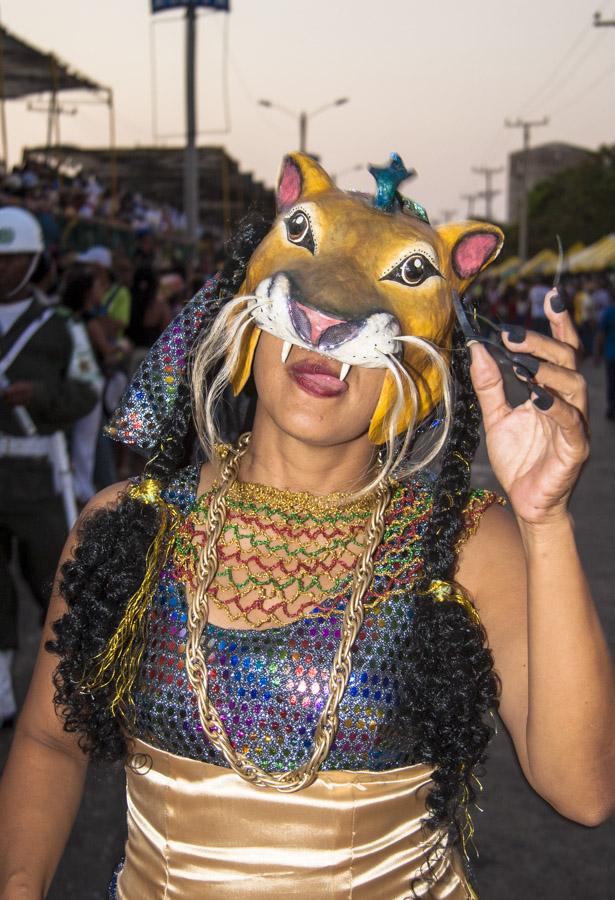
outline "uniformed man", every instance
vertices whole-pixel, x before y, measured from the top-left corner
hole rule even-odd
[[[96,402],[95,392],[87,384],[67,378],[72,351],[71,337],[65,321],[35,298],[30,279],[43,249],[42,233],[38,222],[30,213],[15,207],[0,208],[0,726],[11,722],[16,711],[11,678],[12,657],[17,645],[17,595],[9,569],[12,548],[16,545],[22,573],[41,608],[46,609],[51,581],[67,531],[65,510],[59,490],[58,473],[53,470],[52,436],[86,414]]]

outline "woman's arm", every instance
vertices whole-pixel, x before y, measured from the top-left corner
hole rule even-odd
[[[468,541],[461,555],[458,578],[474,595],[502,683],[500,714],[510,733],[523,771],[533,788],[562,814],[586,825],[599,824],[615,811],[615,674],[599,619],[579,559],[569,517],[542,530],[521,527],[504,509],[493,507],[486,513],[477,534]]]
[[[28,694],[18,722],[12,747],[0,784],[0,900],[41,900],[47,892],[67,840],[80,803],[87,767],[87,758],[79,748],[76,735],[66,733],[53,703],[54,689],[52,679],[58,659],[44,649],[45,642],[53,637],[52,624],[67,611],[59,591],[57,575],[37,660]],[[114,503],[124,485],[114,485],[97,495],[84,510],[83,517],[96,508]],[[77,540],[77,526],[68,538],[60,562],[60,567],[71,555]]]
[[[575,368],[578,336],[555,291],[545,297],[545,312],[551,323],[552,338],[530,332],[505,339],[511,350],[534,355],[536,372],[530,400],[513,409],[507,402],[499,369],[484,347],[472,345],[472,378],[482,410],[490,462],[509,499],[516,521],[497,510],[489,511],[476,536],[469,541],[460,560],[459,579],[475,595],[502,682],[501,714],[510,731],[524,772],[534,788],[564,815],[589,825],[602,821],[615,810],[615,676],[605,640],[576,549],[568,501],[588,452],[586,384]]]

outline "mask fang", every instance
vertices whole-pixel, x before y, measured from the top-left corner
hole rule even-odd
[[[288,341],[284,341],[281,353],[281,360],[283,364],[285,364],[291,351],[292,347],[292,343]]]
[[[343,381],[345,380],[350,370],[351,366],[347,363],[343,363],[339,376],[339,380]]]

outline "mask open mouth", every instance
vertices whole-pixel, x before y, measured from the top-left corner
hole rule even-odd
[[[284,272],[278,272],[273,276],[263,279],[256,288],[254,300],[247,303],[254,323],[261,329],[280,339],[283,343],[282,360],[285,361],[292,345],[322,354],[345,364],[343,370],[346,374],[349,366],[357,365],[372,368],[383,368],[383,357],[400,354],[402,347],[397,338],[402,332],[397,318],[389,312],[375,311],[369,315],[354,319],[344,319],[316,309],[308,304],[303,297],[298,298],[290,276]]]
[[[311,344],[315,350],[324,351],[333,351],[337,347],[356,337],[365,325],[365,320],[346,320],[333,317],[293,299],[290,295],[287,300],[290,319],[297,333],[307,344]]]

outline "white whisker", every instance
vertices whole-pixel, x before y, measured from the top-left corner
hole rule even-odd
[[[271,302],[269,298],[258,298],[253,295],[243,295],[227,301],[213,322],[209,331],[203,334],[194,353],[191,376],[192,380],[193,412],[198,434],[206,454],[212,459],[214,445],[220,442],[220,437],[215,420],[215,409],[227,385],[239,360],[243,338],[248,327],[254,325],[253,314],[254,310]],[[207,385],[207,377],[221,361],[222,363],[211,384]],[[249,309],[245,306],[253,300]]]

